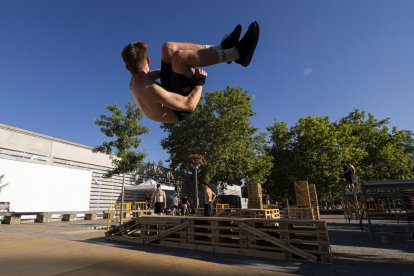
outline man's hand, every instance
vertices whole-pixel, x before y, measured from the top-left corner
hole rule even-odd
[[[195,69],[194,77],[193,77],[196,82],[197,85],[203,85],[205,84],[205,80],[207,77],[207,72],[205,70],[198,68]]]

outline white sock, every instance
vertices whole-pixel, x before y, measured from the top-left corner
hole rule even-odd
[[[217,51],[219,56],[219,62],[226,62],[236,60],[240,58],[239,52],[238,52],[237,48],[233,47],[232,48],[225,50],[219,50]]]
[[[221,44],[217,45],[205,45],[206,50],[207,49],[211,49],[209,48],[216,50],[222,50],[222,48]]]

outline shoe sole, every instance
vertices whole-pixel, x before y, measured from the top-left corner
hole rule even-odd
[[[256,24],[256,29],[254,42],[252,45],[250,50],[248,54],[242,63],[240,63],[242,66],[247,67],[250,63],[252,59],[254,53],[258,42],[260,30],[259,25],[256,21],[255,26]]]

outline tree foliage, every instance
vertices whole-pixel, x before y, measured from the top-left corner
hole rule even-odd
[[[294,180],[307,180],[311,183],[315,183],[321,198],[339,197],[344,192],[344,180],[342,176],[342,168],[339,164],[341,160],[349,160],[356,168],[357,174],[360,180],[378,180],[405,179],[414,177],[414,146],[412,133],[408,131],[401,131],[394,127],[390,130],[388,126],[390,119],[378,120],[372,115],[356,110],[337,122],[330,122],[328,117],[308,117],[302,118],[288,130],[286,123],[275,121],[275,123],[267,129],[270,135],[270,145],[268,153],[274,158],[271,176],[265,186],[268,191],[279,198],[294,198],[293,185]]]
[[[390,119],[377,120],[372,114],[367,114],[358,110],[355,110],[346,117],[339,120],[338,127],[348,129],[349,136],[356,138],[353,146],[363,152],[358,158],[357,168],[359,166],[359,177],[365,180],[379,180],[408,179],[414,177],[413,165],[414,149],[413,136],[412,132],[403,130],[398,130],[397,127],[389,127]]]
[[[169,134],[161,143],[162,147],[167,150],[170,155],[170,165],[174,170],[184,173],[191,173],[191,168],[188,161],[188,156],[196,153],[204,156],[206,163],[200,171],[202,177],[215,183],[222,182],[233,184],[239,184],[242,179],[258,182],[264,181],[270,170],[271,164],[271,158],[266,155],[265,147],[266,139],[265,133],[258,133],[258,129],[251,124],[250,119],[255,114],[252,110],[251,99],[247,92],[243,92],[240,87],[236,88],[228,87],[226,89],[205,93],[204,103],[200,103],[196,111],[189,119],[173,125],[165,124],[161,127]]]
[[[146,154],[143,152],[137,151],[141,142],[140,136],[149,132],[148,128],[139,124],[142,118],[142,114],[131,101],[128,101],[127,105],[125,106],[126,114],[119,108],[117,104],[110,105],[106,105],[106,109],[112,114],[110,116],[104,115],[100,115],[100,118],[95,120],[95,124],[99,126],[102,133],[113,140],[105,141],[100,145],[94,148],[92,152],[99,152],[110,155],[114,168],[108,171],[104,176],[108,178],[117,174],[130,173],[138,170],[142,164]]]

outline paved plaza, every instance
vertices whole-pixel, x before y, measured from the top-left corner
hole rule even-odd
[[[330,240],[335,262],[331,264],[316,264],[305,262],[275,260],[188,250],[105,240],[103,227],[107,222],[103,220],[93,221],[55,222],[46,224],[32,223],[13,225],[0,224],[0,275],[92,275],[97,273],[104,275],[232,275],[236,273],[240,275],[382,275],[414,275],[414,239],[409,235],[386,232],[370,235],[361,231],[356,220],[349,223],[341,216],[322,216],[328,223]]]

